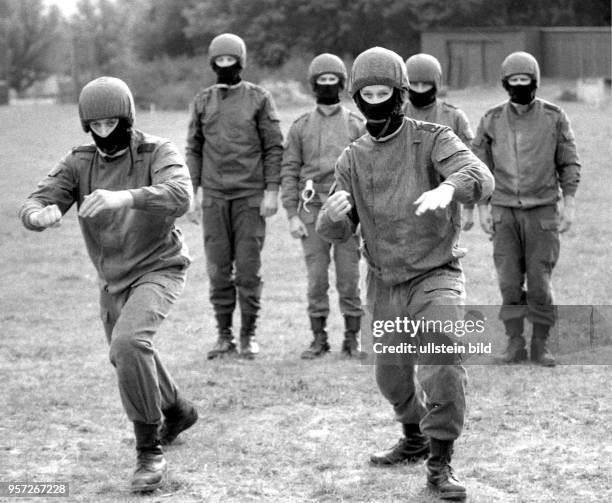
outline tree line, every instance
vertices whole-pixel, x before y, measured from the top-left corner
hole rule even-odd
[[[284,64],[297,54],[313,54],[331,52],[350,58],[372,45],[382,45],[405,55],[419,51],[419,35],[424,30],[464,27],[554,26],[610,26],[610,1],[605,0],[462,0],[456,3],[445,0],[100,0],[80,0],[75,14],[66,18],[57,7],[46,8],[42,0],[0,0],[0,79],[8,80],[9,86],[20,92],[51,73],[80,74],[116,73],[136,61],[149,62],[164,58],[196,57],[205,53],[210,39],[222,32],[234,32],[243,37],[248,47],[249,58],[264,67],[274,68]]]

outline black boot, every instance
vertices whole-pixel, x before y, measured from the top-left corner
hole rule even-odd
[[[556,362],[554,357],[547,347],[547,341],[549,334],[550,326],[536,323],[533,324],[533,332],[531,342],[531,360],[534,362],[546,367],[555,367]]]
[[[137,421],[134,421],[134,430],[136,439],[137,459],[137,465],[131,483],[131,492],[150,492],[155,490],[163,484],[167,469],[167,465],[158,436],[158,424],[148,424]]]
[[[413,463],[418,461],[427,457],[429,453],[429,443],[426,436],[422,434],[418,424],[403,424],[404,437],[399,440],[393,447],[388,450],[375,453],[370,456],[370,462],[375,465],[392,465],[400,463]]]
[[[330,347],[328,343],[328,335],[325,329],[326,323],[326,317],[310,317],[311,328],[313,333],[313,340],[310,345],[310,347],[301,354],[301,359],[314,359],[322,356],[326,353],[330,351]]]
[[[159,431],[160,443],[163,445],[167,445],[173,442],[178,436],[182,432],[194,425],[198,419],[198,412],[194,405],[189,401],[179,398],[175,404],[167,409],[163,410],[164,417],[164,421]]]
[[[361,317],[357,316],[345,316],[345,327],[344,340],[342,346],[342,354],[347,357],[354,357],[362,359],[367,357],[367,353],[359,349],[358,334],[360,330],[360,325]]]
[[[232,313],[219,313],[215,315],[217,321],[218,333],[218,338],[212,350],[208,354],[208,359],[222,358],[226,356],[231,356],[237,354],[236,346],[234,342],[234,338],[232,332]]]
[[[259,352],[259,346],[255,338],[255,333],[257,314],[249,313],[242,313],[242,321],[240,335],[240,352],[242,357],[248,359],[254,359]]]
[[[446,441],[430,438],[430,454],[426,462],[427,474],[427,484],[430,489],[436,492],[439,497],[444,500],[461,501],[466,500],[466,488],[455,477],[451,466],[450,466],[453,450],[453,441]]]
[[[496,358],[497,362],[506,364],[513,363],[517,363],[527,359],[527,351],[525,346],[526,342],[523,333],[524,323],[523,318],[516,318],[504,321],[505,328],[508,339],[508,343],[506,348],[502,354]]]

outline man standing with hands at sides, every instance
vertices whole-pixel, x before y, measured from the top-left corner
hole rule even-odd
[[[183,289],[186,271],[190,260],[180,232],[174,225],[175,220],[188,210],[191,198],[191,187],[188,170],[176,148],[170,141],[145,134],[132,128],[135,113],[132,95],[127,85],[118,78],[100,77],[87,84],[79,95],[79,115],[83,129],[92,135],[94,143],[77,147],[64,157],[27,199],[19,213],[25,228],[36,231],[58,226],[64,214],[76,203],[80,225],[87,249],[99,275],[101,316],[110,348],[110,361],[116,369],[121,400],[128,417],[133,423],[136,440],[137,466],[131,484],[133,492],[151,492],[162,484],[167,469],[161,446],[172,442],[180,433],[194,424],[198,417],[195,407],[183,398],[153,346],[153,337]]]
[[[500,318],[504,324],[508,342],[506,350],[498,359],[503,363],[521,362],[527,358],[526,341],[523,335],[525,316],[533,325],[530,356],[532,361],[542,366],[551,367],[557,363],[546,345],[550,330],[557,318],[553,304],[551,275],[559,257],[560,245],[559,234],[565,232],[571,227],[574,217],[574,198],[580,179],[580,165],[573,132],[568,118],[561,107],[535,97],[540,81],[539,65],[533,56],[525,52],[514,52],[501,63],[502,84],[510,96],[508,101],[492,108],[481,119],[473,145],[474,152],[489,166],[496,180],[495,190],[489,204],[479,205],[480,221],[485,232],[493,235],[493,254],[502,300]],[[558,205],[563,195],[563,210],[559,212]]]
[[[438,60],[430,54],[420,53],[409,57],[406,61],[407,72],[410,77],[410,85],[408,93],[408,99],[404,106],[404,112],[407,117],[418,120],[443,125],[450,127],[463,143],[470,149],[474,135],[466,115],[462,110],[446,102],[442,101],[437,97],[442,87],[442,69]],[[474,205],[464,206],[462,213],[463,230],[468,230],[473,227],[474,219]]]
[[[233,34],[225,33],[214,38],[209,47],[209,58],[218,83],[199,92],[194,99],[187,139],[186,159],[195,192],[202,186],[202,218],[207,269],[210,282],[210,300],[213,306],[218,329],[217,343],[208,354],[209,359],[238,354],[232,330],[233,316],[237,299],[241,310],[240,351],[243,358],[252,359],[259,353],[259,346],[255,338],[256,321],[259,313],[262,284],[260,272],[266,225],[265,219],[277,213],[282,151],[282,137],[278,116],[270,93],[257,85],[242,80],[240,74],[246,64],[246,46],[241,38]]]
[[[349,357],[364,355],[359,349],[358,335],[362,313],[359,286],[359,244],[357,235],[342,244],[332,245],[318,236],[315,230],[316,219],[333,183],[335,163],[342,150],[351,142],[365,133],[364,120],[340,104],[339,92],[344,89],[347,78],[346,68],[341,58],[324,52],[313,59],[308,70],[308,78],[316,97],[316,108],[301,116],[292,124],[286,142],[281,173],[282,189],[282,201],[288,215],[291,235],[302,241],[308,277],[308,311],[313,337],[310,347],[302,353],[303,360],[321,357],[330,350],[325,323],[329,314],[328,273],[332,249],[336,273],[336,285],[340,299],[340,308],[345,320],[345,329],[342,354]]]
[[[447,127],[405,118],[402,108],[409,84],[405,63],[397,53],[376,46],[360,54],[355,60],[352,68],[349,91],[367,121],[367,133],[346,148],[337,162],[332,192],[319,214],[317,230],[322,237],[334,243],[350,240],[357,225],[361,225],[364,254],[368,263],[367,288],[367,304],[373,311],[373,320],[408,316],[413,319],[440,319],[441,314],[462,318],[461,307],[464,301],[464,279],[459,260],[462,252],[456,247],[460,232],[458,203],[472,203],[489,196],[493,187],[493,179],[488,169]],[[448,354],[441,360],[434,355],[418,354],[418,381],[414,358],[405,354],[376,354],[376,378],[380,390],[393,406],[397,420],[402,424],[404,436],[391,450],[371,455],[371,463],[379,465],[413,462],[427,456],[427,485],[443,499],[464,500],[466,489],[454,476],[450,465],[454,442],[459,436],[464,424],[466,374],[459,354]],[[458,340],[453,333],[421,333],[417,334],[419,343],[452,344]],[[390,334],[393,342],[401,334]]]

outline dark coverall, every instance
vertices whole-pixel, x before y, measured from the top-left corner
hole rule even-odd
[[[537,97],[525,113],[519,115],[509,102],[493,107],[481,119],[473,145],[473,152],[489,166],[495,178],[495,190],[491,198],[492,209],[494,258],[502,299],[500,317],[503,321],[527,317],[531,322],[550,326],[555,323],[556,315],[553,304],[551,275],[559,256],[560,247],[559,230],[560,218],[558,203],[562,195],[574,196],[579,183],[580,165],[573,134],[569,120],[561,108]]]
[[[333,258],[336,271],[336,285],[339,295],[341,313],[345,316],[358,317],[362,315],[359,287],[359,245],[357,235],[343,243],[333,245],[319,237],[315,230],[315,223],[322,204],[325,200],[333,183],[335,162],[345,147],[365,132],[363,120],[340,104],[332,108],[319,106],[295,120],[290,129],[285,146],[281,173],[282,193],[282,202],[289,218],[297,215],[306,226],[308,235],[301,238],[308,275],[308,313],[310,317],[328,317],[330,310],[328,292],[329,284],[328,273],[330,262],[330,253],[333,249]],[[306,212],[300,195],[307,181],[312,179],[315,192],[315,198],[308,203]]]
[[[488,169],[457,137],[449,128],[405,118],[402,127],[395,133],[378,141],[365,134],[343,152],[336,166],[334,190],[345,190],[352,196],[353,208],[348,217],[338,222],[332,222],[324,205],[317,222],[317,230],[321,236],[333,242],[342,242],[350,237],[359,222],[364,242],[363,252],[368,264],[367,289],[368,307],[373,310],[373,320],[391,320],[397,316],[414,319],[455,320],[462,316],[460,307],[464,301],[464,279],[459,259],[464,254],[457,246],[460,230],[460,217],[458,203],[472,203],[489,196],[493,187],[493,179]],[[420,354],[418,361],[418,380],[415,371],[417,359],[405,354],[380,354],[375,350],[377,383],[382,393],[393,406],[397,420],[403,423],[420,423],[421,431],[427,436],[442,440],[454,440],[459,436],[464,423],[466,373],[459,354],[449,354],[442,358]],[[441,181],[455,187],[454,198],[447,209],[416,216],[414,202],[422,193],[438,186]],[[429,342],[452,344],[458,340],[453,333],[432,333],[418,333],[421,344]],[[405,338],[399,333],[390,333],[385,342],[393,344]]]
[[[57,204],[64,215],[75,202],[79,208],[85,196],[97,189],[116,190],[130,189],[134,202],[134,207],[102,212],[93,218],[78,218],[88,252],[99,276],[101,317],[110,347],[110,359],[117,373],[120,396],[129,420],[158,425],[162,419],[162,411],[177,404],[179,391],[153,346],[153,337],[183,289],[186,269],[191,262],[180,231],[173,223],[190,208],[192,190],[188,170],[174,145],[168,141],[134,130],[130,150],[117,158],[107,160],[100,155],[94,144],[78,147],[64,157],[28,198],[20,210],[20,217],[25,227],[37,231],[44,230],[31,225],[28,215],[49,205]]]
[[[194,189],[201,186],[203,190],[202,208],[203,216],[204,246],[210,283],[210,300],[216,314],[230,314],[234,312],[237,296],[242,314],[256,315],[259,311],[262,282],[260,275],[261,257],[265,234],[265,220],[259,213],[264,190],[278,191],[280,180],[280,166],[282,154],[282,136],[277,113],[270,94],[259,86],[244,81],[234,86],[214,85],[205,89],[196,95],[193,104],[187,139],[186,159]]]

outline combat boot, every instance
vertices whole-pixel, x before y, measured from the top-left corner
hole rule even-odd
[[[549,334],[550,326],[536,323],[533,324],[533,332],[531,342],[531,360],[540,365],[547,367],[553,367],[556,365],[556,361],[554,357],[547,347],[547,341]]]
[[[152,492],[158,488],[163,484],[167,470],[167,465],[158,436],[158,424],[148,424],[137,421],[134,421],[134,430],[136,439],[137,461],[136,468],[131,483],[131,492]]]
[[[353,357],[363,359],[367,357],[367,353],[359,349],[358,333],[359,333],[361,325],[360,324],[361,318],[358,316],[345,316],[345,328],[344,339],[341,350],[343,355],[350,358]]]
[[[420,429],[418,424],[402,424],[404,436],[394,446],[387,450],[370,455],[370,462],[375,465],[392,465],[400,463],[414,463],[427,457],[429,453],[429,443],[427,437],[421,433]]]
[[[242,321],[240,335],[240,349],[241,357],[248,359],[254,359],[255,357],[260,351],[259,346],[255,338],[255,332],[257,315],[252,313],[242,313]]]
[[[160,444],[167,445],[173,442],[178,436],[182,432],[194,425],[198,419],[198,412],[194,405],[189,401],[179,398],[175,404],[167,409],[163,410],[164,417],[164,421],[159,431]]]
[[[522,318],[512,318],[514,319],[505,320],[504,322],[506,333],[508,337],[508,343],[506,348],[502,354],[496,357],[496,361],[507,364],[512,363],[517,363],[527,359],[526,341],[523,335],[524,322]]]
[[[234,342],[234,338],[232,332],[232,313],[221,313],[216,315],[218,334],[218,338],[213,348],[208,353],[208,359],[222,358],[226,356],[232,356],[237,354],[236,346]]]
[[[314,359],[322,356],[326,353],[330,351],[330,347],[328,343],[328,335],[325,329],[326,323],[326,317],[310,317],[311,328],[313,333],[313,340],[310,345],[310,347],[301,354],[301,359]]]
[[[450,464],[453,451],[453,441],[446,441],[430,438],[430,454],[426,462],[427,474],[427,486],[433,491],[443,500],[462,501],[466,500],[466,488],[458,480],[454,475]]]

